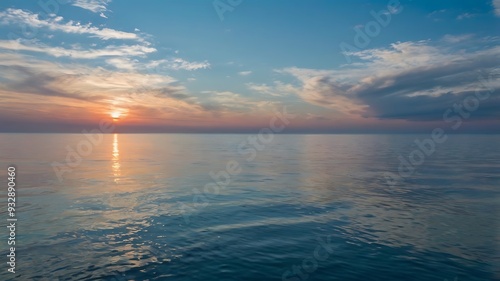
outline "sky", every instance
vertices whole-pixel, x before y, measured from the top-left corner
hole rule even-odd
[[[154,133],[253,133],[270,126],[270,121],[284,112],[294,116],[286,125],[285,133],[423,133],[439,127],[462,133],[476,132],[485,133],[497,132],[500,124],[500,0],[441,1],[391,0],[355,1],[299,0],[204,0],[128,1],[106,0],[45,0],[35,1],[1,0],[0,8],[0,132],[78,132],[99,128],[100,120],[114,120],[119,132]]]

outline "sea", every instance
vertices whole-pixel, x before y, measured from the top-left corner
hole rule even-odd
[[[430,134],[309,135],[293,134],[271,135],[231,134],[102,134],[0,134],[1,199],[0,280],[201,280],[205,281],[242,280],[344,280],[459,281],[500,280],[500,135],[447,135],[437,143]],[[8,190],[10,181],[16,184],[10,196]],[[6,205],[10,197],[15,197],[15,205]]]

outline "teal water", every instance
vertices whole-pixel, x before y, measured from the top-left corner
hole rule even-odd
[[[17,215],[16,274],[7,272],[7,230],[2,230],[1,255],[3,260],[0,280],[348,280],[500,280],[500,215],[500,135],[452,135],[418,166],[412,175],[392,186],[387,184],[384,172],[398,173],[399,155],[406,157],[415,149],[414,140],[429,137],[425,135],[280,135],[258,149],[255,159],[250,159],[252,148],[245,142],[250,135],[121,135],[107,135],[76,165],[59,180],[51,164],[55,162],[66,165],[67,147],[74,149],[87,138],[78,134],[0,134],[1,185],[7,187],[7,166],[14,164],[17,170]],[[216,188],[211,177],[210,172],[226,171],[228,163],[238,163],[238,170]],[[1,203],[0,218],[6,223],[6,205]],[[6,191],[0,195],[6,203]]]

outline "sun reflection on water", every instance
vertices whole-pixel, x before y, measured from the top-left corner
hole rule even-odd
[[[112,161],[112,166],[114,178],[114,182],[118,184],[119,178],[121,175],[119,157],[119,150],[118,135],[116,134],[114,134],[113,146]]]

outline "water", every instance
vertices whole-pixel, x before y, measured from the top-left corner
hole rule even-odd
[[[397,172],[400,154],[406,157],[415,149],[413,140],[429,137],[425,135],[279,135],[262,147],[254,160],[247,160],[250,155],[237,152],[250,147],[244,143],[250,135],[121,135],[108,135],[86,155],[81,163],[62,175],[60,182],[50,163],[66,163],[67,145],[75,150],[85,137],[77,134],[0,134],[2,186],[7,186],[6,171],[9,164],[17,166],[17,261],[15,274],[7,272],[7,232],[2,231],[1,253],[4,268],[0,274],[0,280],[319,280],[499,280],[499,239],[500,135],[455,135],[436,147],[436,151],[417,167],[413,175],[391,187],[386,182],[383,172]],[[208,173],[225,171],[230,161],[238,161],[240,174],[230,175],[227,186],[216,189],[211,184],[204,193],[204,185],[215,182]],[[0,217],[7,219],[6,206],[2,204]],[[3,191],[1,200],[5,203],[7,194]]]

